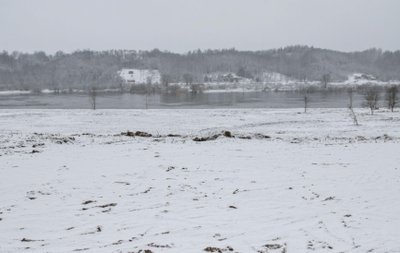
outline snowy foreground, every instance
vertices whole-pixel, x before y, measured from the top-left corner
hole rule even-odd
[[[304,115],[300,109],[284,110],[102,110],[96,111],[74,110],[0,110],[0,252],[112,252],[135,253],[256,252],[400,252],[400,114],[381,110],[372,116],[364,109],[356,110],[360,126],[355,126],[347,109],[313,109]]]

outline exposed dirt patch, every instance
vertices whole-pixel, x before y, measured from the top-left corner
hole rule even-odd
[[[212,141],[218,139],[219,136],[220,138],[221,134],[216,134],[211,136],[205,137],[197,137],[193,138],[193,141],[199,142]]]
[[[211,246],[204,248],[203,251],[210,252],[215,252],[219,253],[226,252],[231,252],[235,250],[232,247],[228,246],[224,248],[214,247],[209,247]]]
[[[171,248],[171,246],[167,244],[166,245],[162,245],[153,243],[150,243],[146,246],[157,248]]]
[[[122,132],[121,134],[122,136],[135,137],[152,137],[152,134],[145,132],[141,131],[131,132],[133,131],[128,131],[126,132]]]
[[[88,200],[83,202],[82,201],[82,205],[86,205],[97,202],[92,200]]]
[[[45,240],[36,240],[25,238],[21,239],[21,242],[32,242],[43,241]]]
[[[230,131],[223,131],[223,136],[229,138],[233,138],[234,137]]]

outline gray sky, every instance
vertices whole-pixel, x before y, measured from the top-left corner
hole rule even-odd
[[[156,48],[178,52],[184,52],[198,48],[203,49],[234,48],[242,50],[260,50],[300,44],[345,51],[362,50],[374,47],[390,50],[400,50],[400,0],[0,0],[0,50],[17,50],[29,52],[43,50],[49,52],[60,50],[68,52],[79,49],[151,49]]]

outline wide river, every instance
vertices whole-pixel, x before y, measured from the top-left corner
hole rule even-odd
[[[297,92],[218,92],[220,93],[184,94],[175,95],[169,94],[153,94],[149,95],[110,93],[98,94],[97,99],[97,108],[102,109],[141,109],[196,108],[293,108],[304,107],[304,94]],[[90,99],[87,94],[30,94],[26,95],[0,95],[0,109],[10,108],[65,109],[83,109],[91,107]],[[313,92],[308,95],[308,107],[313,108],[341,108],[348,107],[349,103],[349,97],[346,91],[340,92]],[[361,107],[363,103],[363,96],[354,92],[353,101],[353,107]]]

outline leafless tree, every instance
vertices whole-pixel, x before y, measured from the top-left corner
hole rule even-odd
[[[307,111],[309,101],[308,88],[306,88],[304,92],[304,98],[303,96],[304,104],[304,113],[308,112]]]
[[[90,89],[89,94],[89,98],[91,105],[92,109],[95,110],[96,110],[97,95],[97,91],[95,86],[92,86]]]
[[[322,75],[322,79],[321,80],[324,88],[327,88],[328,83],[331,81],[331,77],[329,73],[324,74]]]
[[[350,115],[353,121],[354,125],[358,126],[359,125],[357,117],[353,109],[354,108],[349,107],[350,113]]]
[[[377,88],[375,87],[370,87],[366,92],[364,96],[366,106],[370,108],[371,112],[371,116],[372,115],[374,114],[374,110],[377,109],[378,102],[379,98],[379,92]]]
[[[386,100],[388,104],[388,107],[393,113],[394,109],[394,108],[397,103],[397,94],[398,90],[397,86],[391,86],[386,89]]]
[[[88,79],[90,83],[89,94],[89,99],[93,110],[96,110],[97,96],[97,86],[98,88],[100,78],[102,74],[102,72],[100,69],[94,68],[88,72]]]
[[[152,83],[152,79],[151,77],[147,77],[146,82],[145,93],[146,91],[145,95],[146,93],[145,98],[145,108],[148,109],[148,96],[149,90],[151,87]]]
[[[59,81],[56,76],[57,69],[56,65],[52,65],[51,67],[50,65],[49,78],[50,82],[50,86],[53,91],[55,94],[59,94],[60,92]]]
[[[348,107],[350,111],[350,115],[354,123],[354,125],[358,126],[359,125],[357,117],[353,109],[353,88],[349,88],[348,91],[349,99],[349,103]]]
[[[188,86],[192,84],[193,83],[193,79],[194,79],[192,75],[188,73],[186,73],[183,75],[183,79],[186,85]]]
[[[161,83],[165,92],[168,93],[170,89],[170,86],[169,88],[171,81],[172,83],[172,79],[171,75],[167,74],[162,74],[161,77]]]
[[[192,94],[197,94],[202,92],[203,90],[203,85],[201,84],[193,84],[193,82],[190,86],[190,90]]]
[[[349,104],[348,106],[351,110],[353,107],[353,89],[354,88],[350,87],[347,92],[348,92],[349,100]]]
[[[171,75],[167,74],[162,74],[161,78],[161,82],[164,87],[168,88],[169,84],[171,83],[172,79]]]

